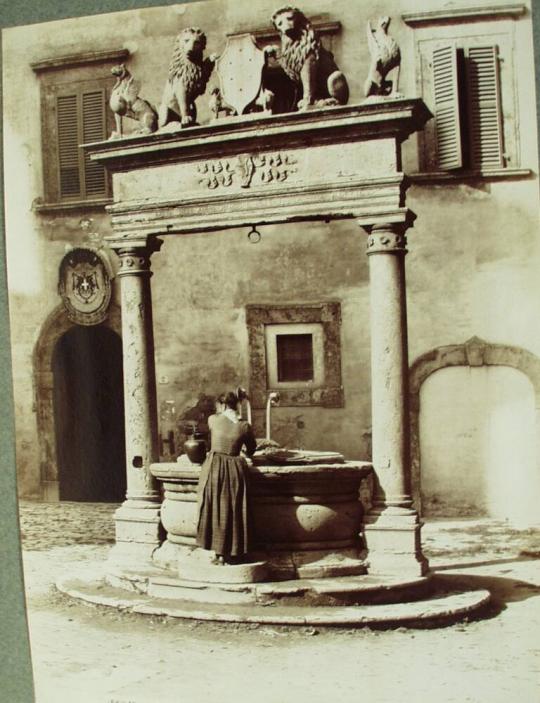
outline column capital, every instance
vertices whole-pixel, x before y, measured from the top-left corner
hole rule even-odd
[[[134,242],[116,242],[111,245],[120,260],[120,266],[116,276],[137,275],[151,275],[150,267],[152,254],[160,250],[163,241],[154,237],[144,240],[144,243]]]
[[[367,255],[384,253],[395,254],[407,254],[406,246],[407,242],[405,233],[408,227],[405,223],[379,224],[364,227],[368,234],[367,243]]]

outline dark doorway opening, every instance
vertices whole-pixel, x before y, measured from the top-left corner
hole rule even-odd
[[[121,502],[125,497],[126,490],[122,350],[121,339],[115,332],[101,325],[85,327],[76,325],[59,339],[54,350],[52,362],[53,380],[53,397],[60,500],[99,502]]]

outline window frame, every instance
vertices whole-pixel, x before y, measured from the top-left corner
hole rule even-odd
[[[41,138],[42,142],[43,198],[36,203],[35,208],[38,212],[94,207],[101,207],[112,201],[112,187],[110,174],[105,174],[105,193],[87,195],[81,184],[81,190],[78,195],[62,196],[60,188],[60,162],[58,144],[57,111],[57,98],[77,94],[77,100],[82,100],[82,94],[97,91],[103,91],[103,110],[105,130],[104,139],[114,130],[114,116],[108,108],[110,93],[114,84],[114,78],[110,73],[112,66],[129,59],[129,51],[124,49],[106,51],[52,58],[30,64],[40,82]],[[79,170],[84,169],[84,154],[79,150]],[[82,129],[82,125],[78,125],[78,130]]]
[[[419,172],[411,175],[413,181],[446,180],[465,180],[472,177],[519,177],[531,175],[530,169],[520,169],[519,108],[515,56],[515,17],[522,15],[522,6],[515,5],[504,13],[488,8],[478,16],[467,11],[460,12],[456,11],[450,16],[427,13],[423,15],[403,15],[404,21],[414,28],[417,94],[423,98],[429,108],[433,110],[433,85],[430,58],[434,48],[453,43],[460,49],[467,51],[473,47],[497,46],[498,85],[500,93],[503,149],[502,156],[504,165],[478,167],[468,163],[459,168],[444,169],[438,165],[435,119],[430,120],[418,138]],[[460,126],[464,132],[468,148],[469,132],[469,121]]]
[[[267,363],[268,386],[280,390],[286,388],[304,388],[309,385],[315,388],[324,386],[324,334],[322,323],[289,323],[280,324],[265,324],[265,336]],[[313,378],[306,380],[279,380],[279,363],[278,338],[286,335],[298,336],[307,335],[311,336],[312,354]]]
[[[269,391],[280,391],[280,405],[285,407],[320,406],[331,408],[344,407],[344,396],[341,371],[341,306],[339,302],[318,303],[286,305],[247,305],[246,310],[246,321],[249,345],[250,377],[249,388],[251,403],[254,408],[264,408]],[[271,365],[275,367],[275,379],[277,379],[277,366],[268,353],[267,340],[267,327],[276,330],[303,330],[311,326],[311,330],[319,327],[321,339],[320,362],[321,370],[316,384],[312,381],[288,382],[274,382],[274,378],[269,372]]]
[[[56,174],[56,183],[50,192],[57,202],[67,203],[77,200],[85,201],[111,197],[111,186],[110,179],[104,169],[104,189],[102,193],[88,194],[85,165],[87,158],[79,146],[78,153],[78,165],[80,192],[74,195],[63,195],[61,182],[62,176],[58,122],[58,101],[62,98],[76,97],[76,125],[77,137],[79,145],[87,141],[84,137],[84,109],[83,104],[84,96],[93,93],[101,93],[101,105],[104,130],[103,140],[107,138],[111,126],[107,111],[108,99],[109,97],[106,82],[103,80],[79,81],[68,83],[64,83],[51,87],[54,94],[54,115],[49,116],[55,121],[55,145],[56,149],[53,157]]]

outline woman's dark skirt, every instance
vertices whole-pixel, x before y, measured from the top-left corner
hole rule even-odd
[[[247,554],[250,548],[250,522],[248,512],[248,467],[243,457],[214,452],[210,452],[202,466],[198,491],[199,511],[196,544],[204,549],[215,551],[218,555],[231,556],[241,556]]]

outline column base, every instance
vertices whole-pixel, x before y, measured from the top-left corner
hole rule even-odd
[[[108,562],[112,564],[133,564],[139,567],[152,564],[152,554],[161,544],[165,536],[160,519],[160,512],[161,504],[156,502],[136,501],[127,500],[115,511],[115,519],[116,543],[109,553]]]
[[[59,482],[55,480],[46,480],[41,483],[41,500],[45,502],[59,502]]]
[[[368,551],[367,561],[369,574],[392,575],[422,576],[429,572],[429,562],[422,552],[420,535],[422,524],[419,520],[417,512],[407,508],[390,507],[383,509],[374,509],[365,516],[364,527],[364,534]]]

